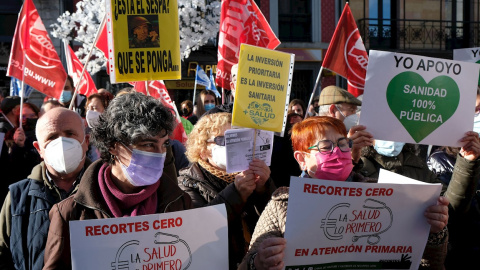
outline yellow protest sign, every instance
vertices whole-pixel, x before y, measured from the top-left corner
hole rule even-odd
[[[290,97],[290,92],[293,72],[294,58],[295,55],[254,46],[242,44],[240,50],[233,114],[232,125],[253,128],[278,132],[283,136],[284,127],[286,122],[288,104]]]
[[[110,79],[112,83],[137,81],[181,79],[181,65],[179,35],[178,7],[177,0],[166,1],[162,0],[107,0],[107,27],[109,43],[109,63]]]

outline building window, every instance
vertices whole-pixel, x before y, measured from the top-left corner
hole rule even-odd
[[[311,0],[283,0],[279,2],[279,12],[278,16],[279,24],[279,36],[280,40],[290,42],[312,42],[312,14],[311,12],[312,8]]]
[[[391,46],[392,29],[391,14],[391,0],[369,0],[369,26],[370,48],[382,48]]]

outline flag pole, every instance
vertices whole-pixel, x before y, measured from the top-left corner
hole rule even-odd
[[[20,92],[20,99],[21,97],[20,104],[20,109],[19,122],[18,127],[22,128],[23,114],[24,92],[25,93],[24,89],[25,85],[24,83],[25,75],[25,62],[26,54],[24,49],[23,54],[23,65],[22,76],[22,80]],[[13,124],[12,127],[14,127]]]
[[[193,101],[193,106],[195,106],[196,90],[197,81],[197,77],[198,67],[197,70],[195,72],[195,82],[194,86]]]
[[[24,31],[24,35],[23,42],[21,43],[23,51],[23,59],[22,80],[20,92],[20,111],[18,127],[22,128],[23,114],[24,93],[25,93],[24,89],[25,83],[24,84],[25,74],[25,65],[26,51],[29,50],[30,44],[30,31]],[[21,13],[25,8],[25,24],[27,28],[27,30],[30,26],[30,17],[28,13],[30,10],[30,1],[29,0],[25,1],[20,11],[18,19],[22,19],[20,17]],[[20,31],[21,33],[21,28]]]
[[[222,101],[222,105],[225,104],[225,96],[224,98],[225,94],[223,86],[221,89],[222,89],[222,99],[221,97]]]
[[[323,66],[321,66],[319,73],[317,77],[316,82],[314,87],[310,98],[308,103],[307,108],[306,106],[307,112],[305,114],[304,119],[306,119],[308,114],[308,110],[311,104],[317,88],[319,84],[321,76],[323,70]]]
[[[147,95],[148,96],[150,96],[148,85],[148,81],[149,80],[145,81],[145,87]]]
[[[98,28],[96,33],[95,35],[95,39],[87,56],[85,64],[84,64],[80,78],[78,82],[75,86],[74,88],[75,90],[73,94],[72,99],[70,103],[69,109],[72,110],[73,108],[73,104],[75,103],[75,99],[78,91],[78,87],[83,79],[86,69],[87,66],[94,48],[99,38],[99,35],[103,28],[104,23],[105,25],[106,19],[106,13],[103,18],[99,28]]]

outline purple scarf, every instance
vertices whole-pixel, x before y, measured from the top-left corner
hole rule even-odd
[[[157,205],[157,190],[160,184],[160,181],[149,186],[145,186],[138,193],[126,194],[119,190],[111,179],[111,167],[106,162],[100,169],[98,176],[100,189],[109,209],[115,217],[123,217],[145,215],[156,213]]]

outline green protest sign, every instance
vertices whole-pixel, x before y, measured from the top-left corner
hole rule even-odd
[[[397,75],[392,79],[388,85],[386,94],[388,104],[391,110],[415,141],[419,142],[448,120],[456,110],[458,106],[460,98],[460,93],[456,82],[448,76],[439,76],[427,83],[418,73],[407,71]],[[402,92],[397,90],[403,88]]]
[[[464,136],[465,132],[472,130],[475,104],[475,99],[480,66],[476,64],[435,58],[371,50],[370,52],[360,124],[367,126],[367,130],[372,133],[375,139],[413,143],[453,146],[460,146],[459,140]]]

